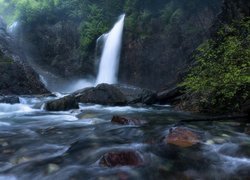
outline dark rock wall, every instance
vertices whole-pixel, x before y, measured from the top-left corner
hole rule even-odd
[[[78,30],[79,26],[78,22],[60,20],[60,21],[50,23],[37,23],[33,25],[29,24],[29,25],[22,29],[22,33],[24,42],[27,42],[27,45],[32,47],[32,50],[29,52],[32,58],[34,63],[41,67],[41,68],[61,77],[70,77],[79,76],[85,74],[92,74],[93,70],[92,64],[88,64],[87,61],[83,61],[81,56],[81,52],[79,44],[80,35]]]
[[[220,2],[213,4],[205,3],[201,5],[193,11],[184,7],[183,4],[177,6],[177,11],[181,11],[182,15],[177,18],[173,17],[168,24],[161,19],[161,17],[156,17],[149,22],[148,28],[140,27],[146,29],[152,27],[153,31],[146,39],[142,39],[131,36],[128,31],[125,31],[124,43],[122,53],[119,78],[120,82],[158,90],[167,87],[171,87],[180,81],[180,74],[187,69],[186,68],[192,58],[193,51],[204,41],[209,37],[209,29],[212,25],[220,9]]]
[[[6,25],[1,17],[0,20],[0,94],[6,95],[17,94],[15,95],[24,94],[36,94],[49,93],[44,86],[39,80],[39,76],[35,72],[34,70],[30,68],[24,60],[24,56],[19,52],[19,48],[15,45],[14,41],[11,36],[7,32]]]

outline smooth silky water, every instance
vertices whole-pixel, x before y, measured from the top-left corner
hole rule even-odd
[[[172,145],[168,145],[163,143],[164,136],[168,134],[170,128],[174,126],[178,120],[202,117],[201,115],[178,112],[167,106],[131,107],[127,106],[123,107],[112,107],[108,106],[80,104],[80,110],[73,110],[65,112],[49,112],[42,109],[42,103],[47,100],[53,98],[29,98],[25,97],[20,99],[23,104],[0,104],[0,180],[31,179],[61,180],[76,179],[181,179],[189,178],[194,179],[245,179],[250,177],[250,144],[249,129],[249,124],[244,123],[230,122],[225,123],[219,122],[195,122],[181,125],[192,129],[200,135],[201,139],[201,144],[188,148],[182,148]],[[99,165],[99,159],[106,153],[121,150],[135,150],[140,152],[145,162],[142,166],[136,167],[123,166],[119,167],[111,168],[104,167]],[[120,125],[111,123],[112,115],[118,115],[145,120],[147,124],[139,126],[131,125]]]

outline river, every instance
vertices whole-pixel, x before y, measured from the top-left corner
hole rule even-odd
[[[44,180],[51,180],[106,179],[217,179],[250,179],[250,148],[249,123],[241,123],[236,121],[226,122],[195,122],[183,124],[180,126],[194,130],[201,139],[198,145],[186,148],[164,143],[163,139],[178,120],[205,117],[202,115],[175,111],[171,106],[157,106],[159,105],[140,107],[114,107],[89,104],[80,104],[80,109],[62,112],[48,112],[42,108],[42,103],[54,97],[39,98],[35,97],[20,98],[22,103],[13,105],[7,104],[0,104],[0,180]],[[107,167],[100,164],[100,160],[105,153],[117,151],[136,151],[144,161],[140,166],[125,166]],[[114,115],[124,116],[143,120],[147,124],[139,125],[121,125],[112,123],[111,120]]]

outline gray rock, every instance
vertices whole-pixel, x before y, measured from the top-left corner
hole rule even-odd
[[[79,91],[75,93],[75,97],[78,102],[85,103],[90,103],[106,105],[126,105],[127,103],[126,97],[124,95],[119,89],[112,85],[106,84],[101,84],[96,87],[83,89],[82,91]]]
[[[45,109],[49,111],[66,111],[72,109],[78,109],[79,107],[78,103],[75,98],[74,96],[70,95],[59,99],[50,101],[45,104]]]
[[[128,104],[133,104],[140,103],[150,105],[155,103],[156,101],[157,96],[155,92],[148,89],[145,89],[131,86],[121,85],[116,85],[116,86],[125,96],[127,100]]]
[[[179,87],[173,87],[175,88],[168,89],[157,93],[157,101],[162,104],[168,103],[172,103],[178,101],[179,101],[179,97],[180,97],[185,93],[181,92],[183,91],[183,88]]]

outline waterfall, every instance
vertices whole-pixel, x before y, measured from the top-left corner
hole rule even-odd
[[[117,76],[119,65],[120,53],[122,38],[123,28],[124,24],[125,14],[121,15],[118,21],[114,26],[110,32],[106,34],[106,39],[105,43],[100,62],[98,75],[97,77],[96,84],[105,83],[111,84],[115,84],[117,81]]]

